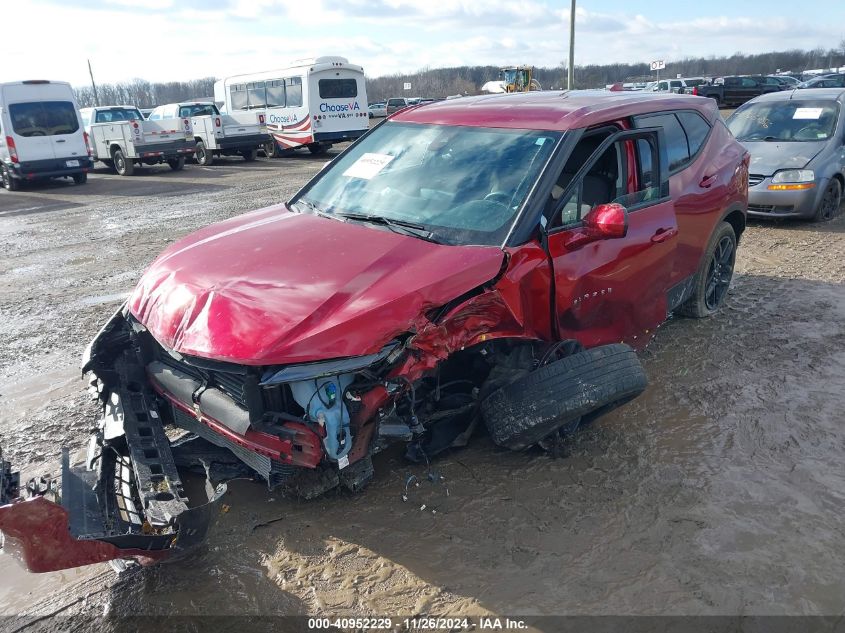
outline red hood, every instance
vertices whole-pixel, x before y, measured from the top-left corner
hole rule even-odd
[[[505,254],[497,247],[440,245],[366,226],[290,212],[281,204],[214,224],[190,235],[167,248],[147,270],[129,300],[130,311],[163,345],[185,354],[249,365],[283,364],[374,353],[395,336],[409,329],[422,312],[440,305],[497,276]]]

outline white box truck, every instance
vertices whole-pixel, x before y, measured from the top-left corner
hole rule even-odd
[[[102,162],[122,176],[132,176],[136,164],[154,165],[167,163],[174,171],[183,169],[187,157],[195,151],[189,120],[176,118],[154,121],[146,121],[136,106],[117,105],[88,108],[83,108],[80,112],[92,146],[94,159]]]
[[[215,102],[230,114],[245,111],[257,111],[265,114],[268,129],[272,137],[264,152],[269,156],[281,156],[305,146],[314,154],[324,154],[334,143],[355,140],[369,130],[369,117],[363,67],[352,64],[344,57],[325,56],[314,59],[296,60],[284,68],[238,75],[225,78],[214,84]]]
[[[65,82],[31,80],[18,82],[0,83],[0,173],[4,189],[12,191],[18,190],[22,182],[70,176],[77,184],[85,183],[93,164],[91,153],[71,86]]]
[[[215,156],[241,155],[247,162],[256,160],[258,149],[263,148],[270,138],[267,129],[264,112],[241,112],[233,114],[222,114],[214,103],[202,102],[184,102],[164,105],[157,108],[150,114],[149,120],[153,121],[163,118],[177,116],[190,119],[195,145],[196,160],[201,165],[207,166],[213,164]]]

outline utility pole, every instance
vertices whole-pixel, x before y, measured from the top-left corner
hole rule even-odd
[[[91,78],[92,87],[93,89],[95,102],[95,106],[99,107],[99,102],[97,88],[95,83],[91,65],[89,58],[88,61],[89,74]]]
[[[572,90],[574,87],[574,48],[575,26],[575,10],[576,0],[571,0],[570,21],[570,35],[569,58],[569,63],[567,83],[567,89]]]

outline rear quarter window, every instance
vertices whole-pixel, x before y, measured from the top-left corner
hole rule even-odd
[[[46,102],[30,102],[9,104],[9,113],[12,127],[15,133],[24,137],[65,135],[74,133],[79,130],[79,122],[76,107],[70,101],[48,101]]]
[[[690,152],[686,134],[674,112],[634,117],[634,123],[636,128],[663,127],[665,140],[670,171],[679,170],[689,162]]]
[[[690,157],[694,157],[698,153],[705,141],[711,129],[709,124],[701,115],[696,112],[688,111],[676,112],[676,114],[686,134],[687,138]]]

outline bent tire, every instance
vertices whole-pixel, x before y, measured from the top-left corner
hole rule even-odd
[[[481,404],[482,415],[493,440],[497,445],[516,450],[521,450],[539,442],[566,425],[576,426],[577,419],[599,409],[606,412],[634,398],[644,390],[647,384],[646,375],[634,351],[625,344],[614,344],[597,347],[577,353],[544,366],[490,394]]]
[[[689,299],[677,309],[677,313],[681,315],[696,318],[703,318],[711,315],[717,311],[726,297],[732,279],[735,261],[737,241],[733,227],[728,223],[723,221],[716,229],[708,245],[695,279],[693,292]]]
[[[818,222],[825,222],[834,218],[838,213],[842,200],[842,188],[838,179],[834,177],[830,181],[819,203],[814,216],[813,221]]]

